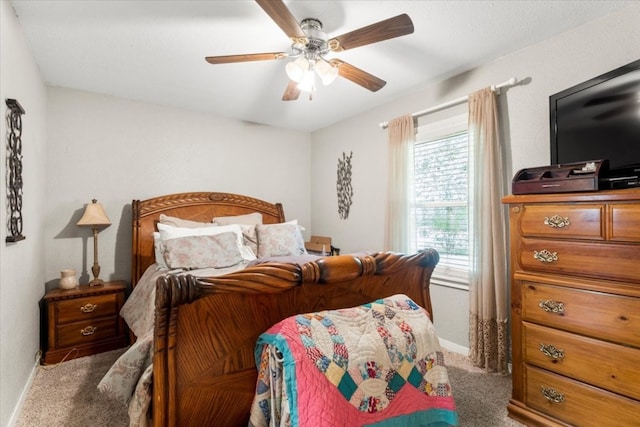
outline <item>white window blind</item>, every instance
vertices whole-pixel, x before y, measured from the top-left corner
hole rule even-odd
[[[414,199],[413,216],[415,220],[415,249],[433,247],[440,253],[440,261],[433,275],[434,282],[457,287],[466,287],[468,283],[470,234],[468,220],[468,197],[469,149],[466,113],[419,127],[414,148]]]

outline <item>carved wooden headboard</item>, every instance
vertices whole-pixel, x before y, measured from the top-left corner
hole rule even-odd
[[[132,265],[131,282],[133,287],[148,267],[155,262],[154,251],[153,232],[157,230],[157,225],[160,214],[201,222],[210,222],[215,217],[240,215],[257,212],[262,214],[264,224],[280,223],[286,221],[281,203],[271,203],[247,196],[228,193],[206,192],[195,192],[193,193],[180,193],[162,196],[144,200],[132,200]]]

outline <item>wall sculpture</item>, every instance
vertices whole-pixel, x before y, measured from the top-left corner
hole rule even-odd
[[[338,212],[340,219],[348,219],[350,207],[351,207],[353,194],[351,162],[353,153],[352,152],[347,156],[343,151],[342,159],[338,158],[337,179]]]
[[[26,112],[16,99],[6,99],[8,128],[7,143],[7,188],[8,216],[7,220],[8,234],[6,238],[6,242],[17,242],[26,238],[23,234],[22,200],[23,190],[22,167],[22,116]]]

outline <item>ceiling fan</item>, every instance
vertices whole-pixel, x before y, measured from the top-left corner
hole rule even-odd
[[[298,99],[301,91],[314,93],[316,74],[326,86],[330,84],[338,75],[374,92],[382,88],[387,82],[337,58],[328,59],[327,54],[334,52],[339,52],[413,33],[414,29],[412,21],[408,15],[402,14],[329,39],[322,29],[322,23],[316,18],[306,18],[299,23],[281,0],[255,0],[258,4],[292,41],[291,53],[277,52],[216,56],[209,56],[204,59],[211,64],[219,64],[267,60],[279,60],[287,58],[297,58],[286,65],[286,71],[290,81],[282,97],[286,101]]]

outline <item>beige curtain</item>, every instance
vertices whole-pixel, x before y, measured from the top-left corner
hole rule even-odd
[[[473,235],[471,247],[470,298],[470,357],[475,366],[481,367],[490,372],[507,373],[508,349],[508,340],[507,317],[508,312],[506,266],[507,259],[506,248],[504,212],[501,202],[503,191],[502,153],[498,133],[498,120],[496,95],[490,87],[469,95],[469,128],[473,153],[474,165],[470,173],[470,222]]]
[[[389,153],[389,166],[388,199],[386,213],[385,236],[384,246],[386,251],[411,252],[413,248],[411,231],[415,222],[411,220],[413,193],[413,146],[415,139],[414,118],[409,114],[390,121],[388,127]]]

